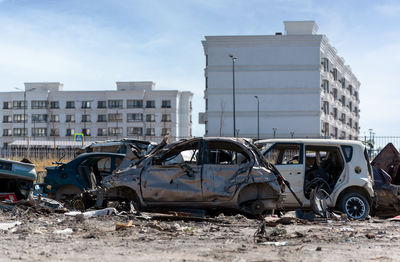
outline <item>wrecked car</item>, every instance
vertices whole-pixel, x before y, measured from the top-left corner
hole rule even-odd
[[[122,162],[125,156],[124,154],[108,153],[103,153],[86,153],[80,155],[68,163],[63,164],[61,163],[57,166],[46,167],[46,173],[44,177],[43,193],[48,194],[48,196],[57,200],[61,200],[70,198],[88,189],[92,189],[99,185],[103,178],[112,174],[112,172],[118,168]]]
[[[257,148],[245,139],[227,138],[196,138],[175,142],[158,148],[142,159],[137,164],[120,171],[102,181],[106,189],[105,199],[111,201],[133,201],[135,208],[139,210],[152,210],[156,209],[181,210],[181,209],[222,210],[241,212],[246,214],[257,215],[277,207],[281,201],[284,187],[281,175],[275,172],[266,164]]]
[[[374,201],[373,179],[372,169],[369,163],[367,152],[365,147],[361,142],[355,141],[338,140],[316,139],[272,139],[257,141],[258,146],[263,146],[263,154],[267,161],[272,163],[289,183],[294,193],[301,201],[304,205],[303,208],[310,208],[310,195],[314,189],[323,190],[327,197],[326,201],[327,207],[344,212],[349,218],[356,219],[366,218],[369,214]],[[300,208],[299,204],[292,194],[287,193],[284,203],[285,209],[296,209]]]
[[[32,190],[34,181],[38,178],[35,169],[35,165],[31,163],[0,159],[0,192],[3,196],[2,198],[14,201],[28,198],[29,194]],[[15,197],[17,199],[9,199]]]
[[[386,217],[398,215],[400,211],[400,187],[399,183],[400,177],[400,155],[398,151],[391,142],[384,147],[371,163],[374,174],[374,188],[376,196],[376,201],[375,214],[382,217]]]

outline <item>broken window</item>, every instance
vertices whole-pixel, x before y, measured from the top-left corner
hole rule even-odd
[[[268,151],[265,155],[266,160],[271,163],[277,165],[289,165],[302,164],[303,160],[302,161],[302,156],[300,153],[300,144],[289,144],[283,143],[285,144],[275,144],[273,148]]]
[[[305,176],[304,179],[304,194],[307,199],[309,199],[312,189],[316,188],[320,188],[324,190],[329,194],[332,192],[337,181],[342,173],[344,166],[344,162],[341,156],[340,150],[338,147],[330,146],[314,146],[308,145],[305,147],[306,155]]]
[[[205,161],[210,164],[225,165],[243,164],[250,161],[250,157],[244,149],[236,144],[232,143],[216,141],[210,141],[207,143],[208,147],[207,153],[205,157]]]
[[[194,142],[180,144],[166,151],[167,152],[162,152],[154,157],[153,162],[154,165],[169,165],[187,163],[196,164],[198,159],[199,141],[192,141]]]

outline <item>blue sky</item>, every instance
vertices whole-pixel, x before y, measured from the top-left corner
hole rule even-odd
[[[194,94],[194,135],[202,136],[205,128],[197,123],[198,111],[204,111],[203,91],[204,87],[204,67],[205,61],[201,41],[205,35],[221,35],[272,34],[283,31],[283,20],[315,20],[319,27],[319,33],[327,35],[331,43],[351,67],[361,83],[360,97],[361,101],[361,136],[371,127],[379,135],[400,135],[397,110],[399,93],[398,80],[400,60],[400,1],[332,1],[286,0],[282,1],[254,0],[235,1],[223,0],[188,0],[184,1],[166,0],[70,0],[0,0],[0,91],[10,91],[17,87],[23,87],[23,82],[46,81],[63,81],[65,90],[91,89],[95,90],[114,89],[116,81],[155,81],[157,89],[168,89],[191,90]]]

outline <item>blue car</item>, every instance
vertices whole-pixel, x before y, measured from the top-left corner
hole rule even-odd
[[[113,171],[117,169],[125,157],[125,154],[107,153],[98,152],[96,153],[86,153],[80,155],[68,163],[56,166],[46,167],[46,174],[44,178],[43,193],[47,194],[48,196],[57,200],[62,200],[69,199],[85,190],[93,188],[101,182],[104,177],[111,175]]]

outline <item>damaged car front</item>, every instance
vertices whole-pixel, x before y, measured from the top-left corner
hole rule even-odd
[[[175,142],[159,148],[145,157],[135,165],[114,174],[103,180],[106,200],[132,201],[137,209],[144,210],[165,209],[171,210],[198,209],[213,211],[225,210],[256,215],[278,207],[282,201],[282,193],[284,189],[282,177],[263,161],[260,154],[250,142],[244,139],[228,138],[194,138],[187,140]]]
[[[8,195],[7,199],[14,201],[28,198],[29,194],[33,189],[33,184],[37,177],[34,164],[30,163],[16,161],[1,159],[0,162],[0,199],[3,198],[2,196]],[[10,199],[10,195],[12,199]]]

